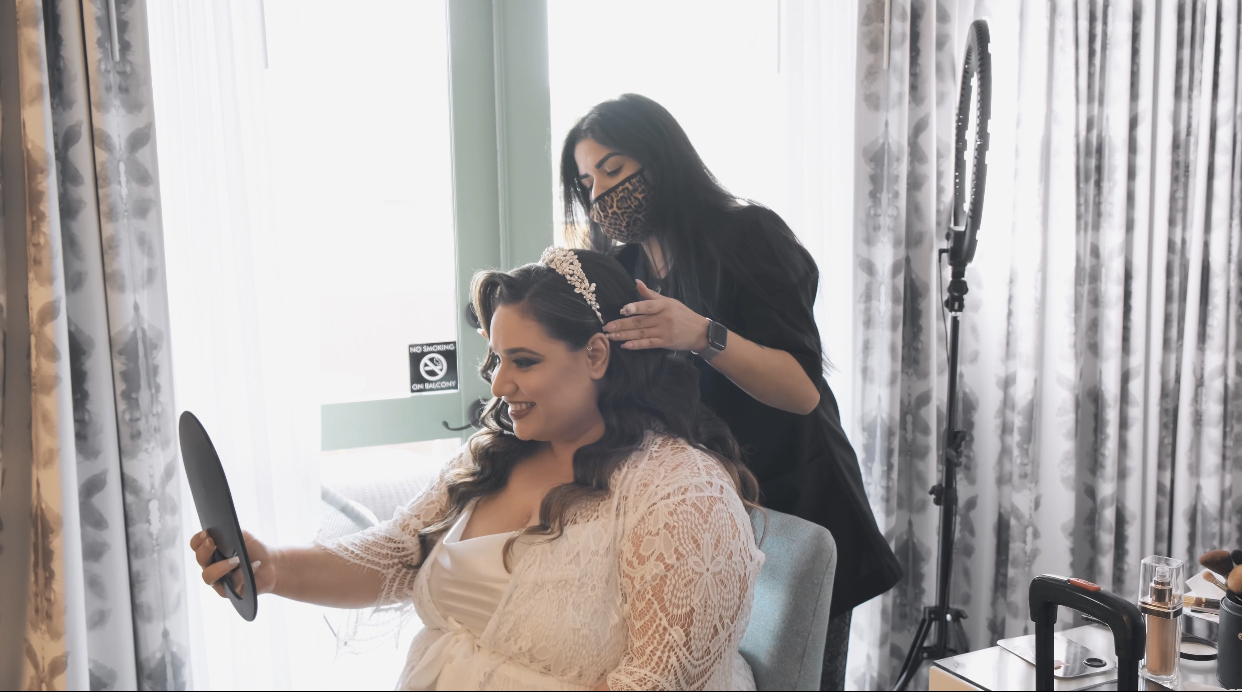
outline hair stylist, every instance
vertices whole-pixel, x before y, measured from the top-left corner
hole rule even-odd
[[[643,300],[624,307],[621,318],[604,326],[609,337],[632,349],[661,348],[695,353],[703,401],[724,419],[747,454],[747,462],[761,484],[763,505],[816,523],[830,529],[839,549],[822,689],[842,689],[851,612],[855,606],[890,589],[902,576],[897,560],[877,526],[867,501],[857,458],[842,428],[838,407],[824,377],[822,347],[813,312],[819,276],[815,262],[778,215],[763,206],[738,200],[720,185],[701,160],[682,128],[665,108],[643,96],[628,94],[596,106],[567,133],[560,164],[567,228],[589,228],[590,249],[612,253],[637,281]]]

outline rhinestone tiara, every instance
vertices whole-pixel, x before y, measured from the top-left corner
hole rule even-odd
[[[567,280],[574,288],[575,292],[582,295],[587,303],[593,310],[602,325],[604,322],[601,311],[595,297],[595,284],[588,282],[577,255],[571,249],[555,246],[546,249],[542,254],[540,262],[553,269]]]

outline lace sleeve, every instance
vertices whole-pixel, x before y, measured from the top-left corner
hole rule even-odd
[[[753,592],[761,561],[754,547],[753,533],[739,499],[719,493],[685,495],[657,502],[638,520],[621,544],[621,584],[628,625],[628,646],[619,666],[606,679],[612,690],[665,689],[730,689],[734,656],[749,617]]]
[[[318,543],[333,553],[352,563],[380,571],[383,575],[381,591],[375,606],[395,605],[410,601],[417,572],[415,567],[422,558],[417,532],[438,520],[448,508],[447,479],[452,472],[472,462],[468,451],[464,446],[428,486],[406,505],[398,509],[391,520],[357,533]]]

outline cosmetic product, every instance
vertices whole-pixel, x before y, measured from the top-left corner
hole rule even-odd
[[[1158,556],[1150,556],[1142,561],[1140,568],[1140,583],[1139,606],[1144,619],[1146,634],[1145,654],[1140,671],[1143,677],[1166,687],[1179,688],[1180,617],[1183,609],[1184,595],[1184,563],[1180,560]]]
[[[1242,565],[1236,567],[1230,572],[1226,581],[1226,589],[1242,597]]]
[[[1219,610],[1220,606],[1220,599],[1207,598],[1195,596],[1185,595],[1183,598],[1183,607],[1200,609],[1212,611]]]
[[[1215,573],[1210,570],[1205,570],[1202,574],[1203,579],[1209,583],[1217,587],[1223,591],[1229,591],[1228,587],[1225,582],[1220,579]]]
[[[1230,592],[1221,601],[1221,605],[1218,629],[1218,658],[1217,677],[1222,686],[1228,689],[1242,688],[1242,596]]]
[[[1208,569],[1223,577],[1229,574],[1234,566],[1230,553],[1224,550],[1214,550],[1204,553],[1199,559],[1199,564]]]
[[[1218,651],[1216,642],[1196,635],[1183,634],[1180,643],[1180,656],[1183,661],[1213,661],[1217,659]]]

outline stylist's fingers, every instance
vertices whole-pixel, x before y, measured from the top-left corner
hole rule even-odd
[[[190,541],[190,547],[192,551],[196,551],[201,544],[207,540],[208,536],[207,531],[203,530],[193,535]]]
[[[636,285],[642,297],[647,300],[657,300],[663,297],[661,294],[651,289],[641,280],[636,280]]]
[[[614,341],[629,342],[635,340],[644,340],[658,338],[662,337],[662,333],[659,329],[649,328],[647,329],[639,329],[613,333],[608,335],[609,339]]]
[[[653,326],[655,322],[654,318],[645,316],[641,317],[634,317],[613,321],[604,326],[604,331],[610,335],[615,333],[644,328]]]
[[[627,341],[621,345],[623,348],[631,350],[639,350],[657,348],[665,348],[665,341],[661,338],[655,338],[637,339]]]
[[[651,315],[657,314],[663,311],[669,299],[652,299],[628,304],[624,306],[620,309],[620,313],[624,316],[630,316],[646,314]]]

